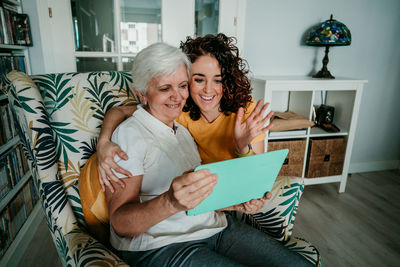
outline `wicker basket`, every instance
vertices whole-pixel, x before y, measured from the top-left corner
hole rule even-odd
[[[346,147],[346,139],[343,137],[336,137],[338,138],[316,139],[310,139],[310,149],[308,155],[308,164],[306,173],[305,177],[310,178],[329,176],[338,175],[342,174],[344,160]]]
[[[302,177],[303,165],[305,149],[306,141],[304,140],[287,140],[283,141],[268,141],[268,151],[271,151],[283,149],[289,149],[288,155],[280,171],[279,176],[293,176]]]

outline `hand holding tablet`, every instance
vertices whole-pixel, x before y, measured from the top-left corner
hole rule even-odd
[[[254,199],[262,198],[267,192],[271,191],[272,187],[284,161],[288,153],[289,149],[284,149],[256,155],[208,164],[198,166],[195,171],[203,169],[209,169],[211,173],[218,174],[218,182],[213,191],[206,199],[193,209],[186,211],[187,215],[196,215],[215,210],[224,208],[242,203]]]

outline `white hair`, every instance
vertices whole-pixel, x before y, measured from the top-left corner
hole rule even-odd
[[[170,75],[174,73],[183,65],[185,65],[189,78],[190,73],[191,63],[186,54],[179,49],[166,43],[158,42],[160,43],[155,43],[141,50],[136,56],[133,62],[133,67],[131,71],[133,82],[133,88],[145,95],[148,84],[154,77],[165,75]]]

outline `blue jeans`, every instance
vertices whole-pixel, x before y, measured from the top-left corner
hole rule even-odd
[[[228,224],[227,228],[212,237],[200,240],[171,244],[163,247],[146,251],[121,251],[121,258],[132,266],[222,266],[220,267],[232,266],[314,266],[300,255],[287,249],[283,244],[262,232],[252,227],[241,222],[227,214]]]

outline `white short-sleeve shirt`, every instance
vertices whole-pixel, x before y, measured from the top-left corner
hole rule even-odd
[[[175,131],[151,115],[146,110],[139,106],[132,116],[119,125],[113,134],[112,141],[118,144],[128,155],[129,159],[125,161],[116,156],[115,160],[121,167],[131,172],[133,176],[143,175],[142,184],[139,195],[141,203],[149,200],[163,193],[168,190],[173,179],[186,171],[194,168],[200,164],[201,160],[194,141],[187,129],[174,121]],[[172,243],[183,242],[207,238],[223,230],[227,224],[225,215],[220,212],[211,212],[195,216],[187,216],[185,212],[180,212],[151,227],[147,232],[133,238],[118,236],[111,227],[110,242],[117,250],[143,251],[161,247]],[[114,173],[120,178],[125,178],[122,174]]]

